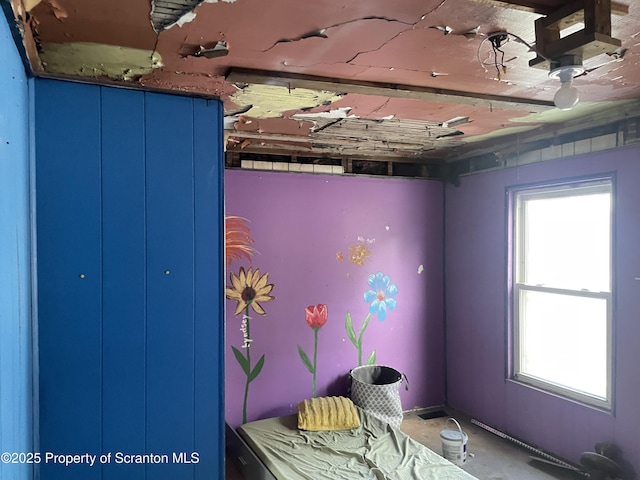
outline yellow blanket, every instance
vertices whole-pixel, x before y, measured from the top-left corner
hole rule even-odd
[[[340,430],[349,430],[360,426],[360,419],[353,403],[350,399],[340,396],[335,397],[327,397],[313,398],[304,400],[298,404],[298,428],[302,430],[315,431]]]

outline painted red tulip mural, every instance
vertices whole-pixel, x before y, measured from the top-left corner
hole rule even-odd
[[[362,349],[363,337],[371,319],[372,315],[377,315],[379,321],[385,321],[388,310],[395,310],[397,303],[393,297],[398,293],[398,289],[396,285],[392,283],[390,277],[380,272],[368,276],[367,281],[370,288],[364,292],[364,301],[369,303],[369,311],[361,327],[357,336],[356,335],[350,313],[347,312],[345,320],[345,326],[349,339],[356,348],[358,353],[358,366],[363,365],[362,358]],[[376,360],[376,350],[373,350],[367,359],[366,364],[369,365],[375,364]]]
[[[319,304],[315,306],[309,306],[305,308],[305,317],[306,323],[314,330],[314,345],[313,362],[311,362],[308,356],[300,345],[297,345],[299,355],[303,363],[312,375],[312,385],[313,391],[312,396],[316,398],[316,384],[317,362],[317,357],[318,335],[320,328],[326,324],[328,317],[327,305],[323,304]]]
[[[235,357],[246,376],[243,404],[243,424],[247,419],[247,405],[249,385],[260,373],[264,365],[265,358],[264,353],[253,367],[252,365],[251,352],[252,340],[250,330],[251,317],[249,315],[250,308],[259,315],[266,315],[265,311],[261,304],[272,300],[276,297],[269,295],[275,285],[268,283],[268,274],[261,275],[259,269],[249,268],[247,272],[241,267],[238,275],[230,273],[231,286],[226,286],[226,297],[237,302],[234,314],[236,316],[243,312],[240,330],[243,335],[242,351],[234,346],[231,347]]]

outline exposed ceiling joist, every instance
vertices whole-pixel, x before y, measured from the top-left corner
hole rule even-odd
[[[241,135],[230,134],[230,138],[249,139],[255,140],[258,142],[269,142],[276,143],[278,142],[292,144],[297,144],[306,149],[311,150],[314,144],[318,144],[327,147],[343,147],[347,145],[359,145],[363,148],[368,148],[394,152],[394,151],[419,152],[423,150],[423,144],[418,142],[410,143],[380,140],[382,139],[369,139],[365,142],[353,137],[343,136],[339,139],[332,136],[320,137],[317,141],[310,143],[304,136],[297,140],[286,135],[268,134],[263,134],[252,132],[245,132]]]
[[[329,91],[341,93],[349,93],[397,98],[407,98],[433,102],[462,104],[507,110],[517,110],[537,113],[554,108],[554,102],[539,100],[460,91],[421,86],[384,83],[333,78],[333,79],[315,76],[285,72],[232,68],[226,79],[231,82],[238,83],[261,84],[277,86],[288,88],[303,88],[311,90]]]
[[[186,15],[190,14],[204,0],[152,0],[151,3],[152,8],[150,16],[154,30],[158,33],[178,22]]]
[[[536,1],[518,0],[474,0],[475,2],[484,4],[534,13],[547,16],[552,13],[556,7],[552,7],[548,5]],[[611,13],[615,15],[627,15],[629,12],[629,6],[619,2],[611,1]]]
[[[455,128],[447,127],[431,122],[404,120],[375,120],[355,118],[347,118],[338,120],[324,120],[317,122],[320,127],[307,136],[297,137],[262,133],[258,131],[228,132],[229,138],[233,139],[233,144],[242,150],[253,144],[265,145],[270,144],[295,143],[302,149],[309,151],[324,151],[328,148],[337,150],[350,149],[386,156],[387,154],[394,155],[400,158],[413,156],[433,150],[434,145],[443,146],[453,146],[458,143],[453,139],[459,132]]]
[[[370,144],[342,143],[338,146],[334,144],[328,143],[317,144],[313,145],[292,143],[289,138],[283,137],[281,142],[268,142],[262,146],[258,140],[254,143],[248,143],[244,146],[240,147],[235,147],[231,146],[227,148],[227,153],[239,152],[269,154],[273,155],[284,154],[292,154],[333,158],[337,156],[345,156],[373,161],[391,161],[395,163],[411,163],[408,159],[413,158],[415,163],[417,157],[403,151],[402,155],[399,155],[398,151],[384,147],[378,144],[368,143]],[[423,158],[419,160],[423,163]]]

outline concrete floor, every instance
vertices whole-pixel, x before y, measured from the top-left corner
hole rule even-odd
[[[572,480],[587,479],[584,475],[569,470],[533,460],[534,452],[519,446],[508,440],[499,437],[470,422],[469,418],[460,413],[447,409],[450,414],[459,422],[463,430],[468,436],[467,449],[469,456],[462,468],[480,480]],[[439,433],[445,428],[452,429],[452,423],[446,424],[448,416],[424,420],[416,413],[406,412],[400,429],[416,440],[437,453],[442,454],[442,447]]]
[[[473,424],[462,414],[448,409],[448,413],[458,420],[463,430],[468,436],[468,451],[470,455],[466,463],[461,467],[480,480],[577,480],[588,478],[578,473],[533,460],[534,453],[511,442],[495,435]],[[418,414],[424,412],[406,412],[401,428],[408,435],[437,453],[442,454],[440,431],[446,428],[451,428],[451,423],[445,427],[448,416],[428,419],[421,418]],[[226,470],[226,480],[244,480],[229,461]]]

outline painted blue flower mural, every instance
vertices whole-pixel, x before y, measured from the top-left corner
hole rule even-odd
[[[357,336],[356,335],[350,313],[348,311],[345,318],[345,326],[349,339],[356,348],[358,353],[358,366],[363,365],[362,358],[362,348],[363,336],[373,315],[377,315],[380,322],[386,320],[387,310],[395,310],[397,303],[394,297],[398,292],[397,286],[391,282],[390,277],[381,272],[367,276],[367,282],[370,288],[364,292],[363,298],[365,302],[369,303],[369,311]],[[367,358],[366,365],[376,364],[376,349]]]
[[[385,321],[388,309],[393,311],[396,307],[397,303],[393,297],[398,293],[398,289],[396,285],[392,283],[389,276],[385,275],[381,272],[369,275],[367,282],[372,289],[368,290],[364,292],[364,301],[370,304],[369,313],[373,315],[377,314],[379,321]]]

